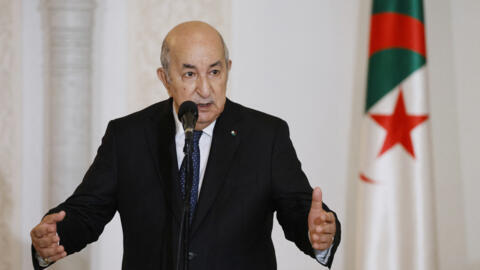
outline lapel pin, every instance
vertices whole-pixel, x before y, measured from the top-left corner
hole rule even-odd
[[[231,130],[231,132],[230,132],[232,136],[236,136],[237,135],[237,131],[235,130]]]

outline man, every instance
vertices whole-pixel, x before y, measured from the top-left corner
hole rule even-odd
[[[120,214],[124,241],[123,269],[175,269],[176,255],[182,207],[182,198],[185,191],[182,164],[183,156],[184,132],[176,115],[180,105],[189,99],[197,104],[199,115],[195,128],[197,132],[194,149],[197,153],[196,169],[192,191],[194,211],[191,223],[189,255],[189,269],[276,269],[276,261],[271,236],[274,211],[287,237],[305,253],[317,259],[321,263],[330,267],[340,240],[340,225],[335,215],[322,202],[321,190],[317,187],[313,192],[302,170],[290,140],[287,124],[282,120],[242,106],[225,98],[228,74],[232,64],[228,57],[228,51],[220,34],[210,25],[200,22],[187,22],[177,26],[168,33],[162,46],[162,68],[158,68],[158,74],[171,98],[128,116],[110,122],[95,159],[82,182],[71,197],[48,213],[38,225],[31,230],[33,262],[37,269],[78,251],[97,239],[117,210]]]

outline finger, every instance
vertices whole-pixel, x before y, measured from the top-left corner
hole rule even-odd
[[[321,222],[318,224],[322,224],[326,222],[327,218],[327,214],[326,212],[322,212],[320,215],[319,221]]]
[[[315,241],[321,244],[331,244],[332,241],[333,243],[333,236],[330,234],[324,234],[319,236],[317,241]]]
[[[322,250],[326,250],[330,245],[322,243],[315,243],[313,244],[312,245],[312,246],[314,249],[322,251]]]
[[[67,256],[67,254],[64,250],[63,252],[58,254],[51,257],[49,257],[49,261],[52,262],[58,261],[59,260]]]
[[[39,247],[48,247],[55,243],[57,246],[60,241],[60,237],[55,233],[51,233],[47,235],[45,235],[41,238],[38,238],[32,239],[32,243],[37,245]]]
[[[35,242],[40,248],[44,248],[52,246],[52,244],[54,244],[58,245],[60,239],[56,234],[52,234],[52,235],[38,239],[37,238]]]
[[[326,237],[326,239],[331,238],[333,238],[335,234],[333,233],[320,233],[314,232],[310,234],[310,238],[312,242],[315,241],[319,241],[321,238]]]
[[[324,221],[330,223],[335,222],[335,217],[333,213],[331,212],[327,212],[325,213],[325,217]]]
[[[56,232],[56,224],[53,224],[41,223],[35,227],[32,231],[34,237],[35,236],[37,238],[41,238],[46,236],[47,235],[52,233],[55,234]]]
[[[64,252],[64,247],[62,246],[57,246],[53,247],[36,249],[39,255],[43,258],[48,258],[59,255]]]
[[[316,233],[312,232],[314,233],[310,233],[310,240],[313,244],[313,242],[317,242],[318,241],[320,236],[318,235],[320,234]]]
[[[309,236],[310,236],[311,241],[316,241],[320,239],[320,237],[327,236],[331,238],[333,238],[335,234],[335,233],[331,231],[331,229],[326,230],[325,228],[318,228],[316,226],[314,230],[310,232]]]
[[[333,232],[331,231],[335,228],[335,224],[331,223],[323,222],[317,222],[322,219],[320,218],[318,218],[318,219],[314,226],[310,228],[315,232],[318,233]]]
[[[66,215],[66,212],[62,210],[63,211],[61,211],[57,213],[52,214],[45,216],[42,220],[43,223],[51,224],[55,224],[58,222],[62,221]]]
[[[32,240],[32,242],[34,238],[40,238],[44,235],[38,230],[37,226],[38,227],[37,225],[36,227],[32,229],[30,233]]]
[[[330,234],[326,234],[322,235],[315,234],[311,236],[311,239],[315,239],[316,240],[311,240],[312,245],[319,244],[323,245],[324,244],[331,245],[333,242],[334,236]]]
[[[335,225],[330,223],[325,223],[327,224],[317,225],[316,224],[314,231],[315,233],[326,234],[335,234],[336,230],[336,229]]]
[[[31,233],[31,237],[34,238],[40,238],[47,234],[48,234],[48,229],[46,224],[42,223],[41,223],[32,229]]]

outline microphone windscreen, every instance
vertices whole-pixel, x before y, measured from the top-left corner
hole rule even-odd
[[[191,113],[196,120],[198,117],[198,111],[197,106],[194,102],[190,101],[184,101],[180,106],[178,112],[178,118],[181,119],[187,113]]]

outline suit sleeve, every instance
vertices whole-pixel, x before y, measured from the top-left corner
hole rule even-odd
[[[272,153],[272,181],[274,205],[277,212],[277,218],[284,232],[286,238],[295,243],[298,248],[311,257],[315,258],[314,251],[308,238],[308,215],[311,203],[312,189],[304,173],[301,168],[301,164],[297,157],[295,150],[290,139],[288,126],[285,121],[281,121],[276,130]],[[341,228],[336,214],[334,213],[336,221],[336,232],[330,256],[325,266],[330,267],[332,263],[335,252],[340,242]],[[324,203],[323,208],[327,211],[331,211]]]
[[[102,143],[92,164],[86,173],[81,183],[67,200],[51,210],[46,214],[56,213],[62,210],[66,211],[66,216],[62,222],[57,223],[57,232],[60,238],[60,244],[63,245],[68,255],[80,251],[88,244],[97,240],[103,230],[105,225],[112,219],[117,209],[116,192],[117,181],[116,172],[115,137],[114,134],[114,122],[110,122],[103,138]]]

